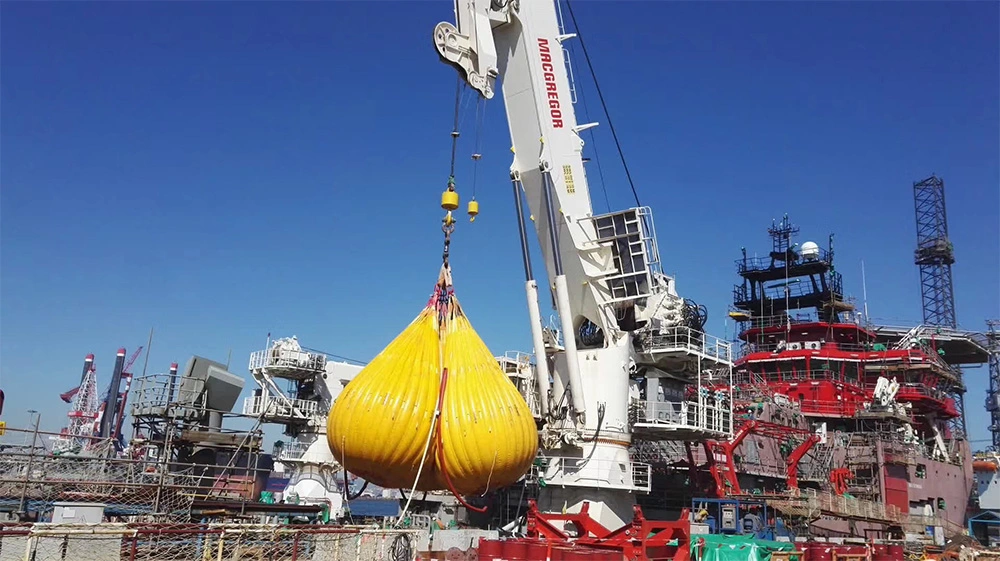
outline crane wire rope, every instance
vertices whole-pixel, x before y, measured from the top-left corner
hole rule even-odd
[[[447,378],[447,368],[442,370],[442,377],[437,400],[417,472],[403,508],[394,526],[399,527],[408,512],[427,461],[432,442],[436,437],[439,454],[441,445],[440,428],[440,418]],[[448,211],[442,221],[442,230],[444,234],[444,245],[442,257],[442,267],[432,301],[437,300],[440,308],[444,298],[451,293],[451,282],[449,258],[450,246],[450,237],[455,227],[451,212]],[[463,81],[459,75],[456,79],[456,86],[453,129],[450,134],[452,141],[447,190],[455,191],[455,167],[463,101]],[[439,343],[438,355],[440,364],[444,363],[444,344],[443,339]]]
[[[451,133],[452,142],[447,193],[455,193],[455,169],[458,139],[460,135],[459,129],[461,121],[464,88],[461,76],[456,76],[456,86],[453,129]],[[444,269],[450,269],[449,259],[451,236],[455,228],[455,222],[450,209],[442,220],[442,230],[444,237],[442,260]]]
[[[454,113],[454,122],[453,129],[451,133],[452,142],[450,164],[449,180],[451,185],[454,181],[457,144],[458,138],[460,135],[459,129],[462,97],[462,85],[461,76],[457,77],[456,85]]]
[[[473,161],[472,178],[472,200],[474,201],[476,197],[477,175],[479,161],[482,157],[481,149],[482,143],[482,132],[485,127],[486,111],[485,99],[477,95],[476,105],[475,138],[474,140],[473,153],[471,157]]]
[[[605,177],[600,161],[594,129],[591,128],[587,130],[589,136],[590,142],[593,147],[594,160],[597,167],[599,177],[602,191],[606,205],[606,212],[611,212],[612,210],[609,199]],[[579,94],[580,100],[582,104],[583,112],[585,121],[590,122],[589,109],[583,87],[576,90]],[[577,65],[574,58],[570,58],[570,64],[574,75],[579,74],[576,69]]]
[[[445,365],[444,338],[440,333],[439,352],[439,362],[442,366],[441,380],[437,404],[428,437],[434,436],[436,440],[436,459],[446,485],[462,506],[473,512],[482,513],[487,512],[487,507],[477,508],[467,503],[452,483],[445,464],[442,428],[440,420],[441,408],[444,402],[448,376],[448,369]],[[453,293],[449,259],[450,237],[455,228],[455,222],[450,209],[442,221],[442,229],[445,237],[442,267],[435,293],[437,300],[439,326],[444,324],[447,316],[451,314],[451,297]],[[448,190],[455,191],[455,169],[457,149],[462,112],[462,104],[463,80],[458,75],[456,88],[454,126],[451,136],[452,144]],[[410,494],[411,498],[416,489],[430,443],[428,440],[417,476]],[[477,99],[476,124],[476,143],[479,139],[479,127],[480,105]],[[478,162],[477,154],[473,154],[473,160]]]
[[[322,354],[329,358],[333,358],[348,363],[353,363],[357,366],[363,366],[367,365],[367,361],[364,361],[340,355],[317,349],[301,346],[301,349],[310,353]]]
[[[637,192],[626,162],[620,142],[618,138],[601,89],[589,55],[585,45],[584,39],[580,31],[570,0],[566,0],[566,4],[577,35],[579,39],[582,51],[589,70],[594,82],[596,91],[599,97],[603,111],[607,120],[629,184],[637,206],[641,206]]]

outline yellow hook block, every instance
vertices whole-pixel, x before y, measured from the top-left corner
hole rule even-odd
[[[475,199],[469,200],[467,213],[469,214],[470,218],[470,222],[474,222],[475,218],[479,213],[479,203]]]
[[[441,198],[441,207],[445,210],[450,212],[457,209],[459,205],[459,196],[457,192],[449,189],[443,192]]]

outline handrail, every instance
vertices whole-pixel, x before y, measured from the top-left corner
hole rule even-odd
[[[308,419],[318,414],[318,403],[314,401],[298,399],[288,399],[265,395],[245,398],[243,408],[243,414],[252,416],[281,417]]]
[[[327,358],[324,354],[313,353],[302,350],[298,350],[278,348],[266,349],[250,353],[249,370],[253,372],[265,369],[285,369],[313,373],[322,373],[325,369]]]
[[[635,423],[655,425],[660,425],[666,428],[688,428],[731,435],[733,430],[733,417],[731,408],[728,404],[700,403],[696,401],[684,401],[680,402],[632,400],[630,404],[630,415]]]
[[[276,458],[279,461],[294,461],[301,460],[310,447],[310,444],[298,441],[285,442]]]
[[[752,371],[742,368],[734,373],[734,385],[750,385],[762,383],[772,383],[785,382],[796,383],[818,381],[835,381],[855,385],[862,389],[863,385],[859,380],[849,380],[837,372],[827,369],[816,369],[776,372],[772,372],[756,370]]]
[[[770,270],[774,268],[779,268],[783,269],[785,265],[779,265],[773,268],[771,264],[777,262],[768,256],[766,257],[746,257],[735,260],[736,268],[738,273],[760,271]],[[832,255],[827,249],[819,248],[819,255],[811,262],[817,262],[820,264],[829,264],[832,260]],[[797,267],[805,263],[810,263],[807,261],[803,261],[793,265]],[[780,261],[776,263],[784,263]]]
[[[673,350],[681,350],[695,352],[725,362],[732,362],[732,344],[715,336],[683,326],[676,326],[653,331],[645,331],[640,334],[638,342],[640,347],[647,353],[667,352]]]
[[[607,488],[607,474],[618,471],[624,467],[621,479],[617,482],[612,482],[611,487],[634,489],[647,493],[651,491],[651,464],[639,462],[589,458],[576,458],[559,456],[540,457],[529,473],[529,477],[547,484],[560,485],[576,485],[591,486],[597,481]]]
[[[766,497],[759,497],[776,506],[795,507],[801,508],[796,502],[805,500],[807,509],[814,514],[828,513],[843,517],[862,518],[877,521],[894,523],[921,529],[931,526],[941,526],[948,536],[963,532],[964,527],[938,514],[930,516],[911,514],[902,510],[898,506],[839,495],[835,495],[827,491],[817,491],[813,489],[789,489],[787,492]]]

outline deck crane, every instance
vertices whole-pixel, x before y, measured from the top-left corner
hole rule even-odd
[[[510,170],[522,251],[528,307],[544,423],[541,440],[548,466],[539,500],[540,510],[578,512],[587,501],[590,515],[610,529],[632,520],[636,493],[642,490],[628,452],[632,437],[628,415],[630,376],[636,369],[637,348],[633,342],[640,332],[680,324],[684,304],[675,291],[674,280],[661,272],[650,208],[640,207],[594,216],[582,157],[583,143],[580,133],[598,123],[577,124],[564,44],[577,35],[563,31],[558,0],[455,0],[456,25],[445,21],[434,27],[433,38],[440,60],[457,68],[462,78],[483,98],[492,99],[500,79],[514,155]],[[561,327],[561,344],[547,337],[541,323],[537,284],[531,265],[522,200],[526,200],[542,252]]]

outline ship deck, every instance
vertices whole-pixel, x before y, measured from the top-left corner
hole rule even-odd
[[[980,333],[944,327],[928,326],[909,327],[887,326],[879,326],[874,328],[877,337],[882,340],[889,341],[898,341],[916,331],[919,336],[933,340],[936,347],[943,352],[942,358],[951,364],[962,365],[974,365],[986,363],[989,359],[989,348],[985,335]]]
[[[927,516],[910,514],[890,505],[823,492],[793,490],[783,494],[759,494],[731,496],[735,499],[765,501],[769,507],[781,512],[787,516],[803,518],[812,521],[824,516],[829,516],[852,521],[899,527],[909,531],[922,531],[929,526],[941,526],[947,535],[961,534],[964,530],[964,526],[940,516]]]

